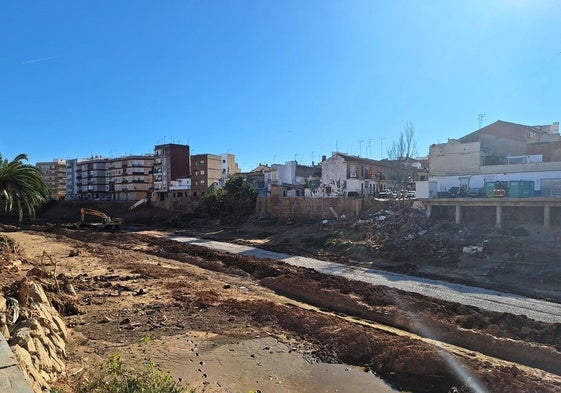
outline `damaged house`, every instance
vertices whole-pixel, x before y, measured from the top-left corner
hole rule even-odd
[[[387,180],[388,166],[380,161],[334,152],[331,157],[323,160],[321,164],[322,170],[321,185],[318,194],[322,196],[360,196],[362,197],[373,196],[383,189],[387,188]]]
[[[315,165],[309,166],[298,164],[298,161],[288,161],[284,164],[273,164],[269,169],[264,171],[264,181],[267,191],[267,195],[277,194],[284,197],[307,196],[311,196],[313,191],[319,187],[321,176],[321,165]]]

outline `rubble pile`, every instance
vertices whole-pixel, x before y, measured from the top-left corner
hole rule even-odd
[[[429,230],[430,225],[422,211],[408,206],[401,206],[396,203],[395,204],[376,211],[369,210],[364,212],[359,223],[362,221],[367,233],[367,240],[369,245],[376,249],[389,244],[401,244],[424,235]]]

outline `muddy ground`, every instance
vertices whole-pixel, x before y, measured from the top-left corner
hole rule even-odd
[[[561,325],[537,322],[524,317],[494,313],[387,288],[358,283],[277,262],[226,254],[162,239],[161,235],[177,230],[254,244],[282,251],[335,258],[356,264],[370,263],[375,266],[422,275],[450,277],[466,282],[482,279],[486,286],[508,288],[520,278],[482,274],[487,267],[504,266],[512,256],[523,266],[530,261],[515,253],[519,241],[507,233],[466,233],[467,229],[418,219],[415,211],[407,211],[398,219],[374,220],[350,227],[348,223],[322,229],[317,223],[253,222],[241,228],[215,228],[206,223],[169,218],[165,228],[149,232],[146,224],[139,221],[135,232],[79,230],[46,223],[21,229],[4,225],[5,234],[20,246],[2,248],[3,264],[22,261],[18,268],[4,269],[1,279],[5,290],[20,274],[28,274],[49,285],[52,301],[60,310],[74,334],[68,350],[69,373],[55,385],[69,393],[84,370],[115,351],[139,359],[138,341],[148,333],[163,366],[184,370],[180,376],[202,391],[298,391],[280,383],[287,356],[296,354],[310,363],[327,362],[359,366],[365,375],[380,376],[394,388],[417,392],[486,391],[556,392],[561,390]],[[197,360],[224,344],[240,346],[226,349],[235,353],[243,344],[257,343],[242,353],[250,360],[260,359],[255,367],[269,369],[267,377],[238,386],[239,368],[209,369],[210,360]],[[57,274],[63,273],[76,289],[75,297],[60,294],[53,283],[54,260]],[[480,239],[481,234],[489,241],[484,252],[469,255],[456,248]],[[546,281],[539,296],[556,296],[555,288]],[[274,344],[262,344],[261,338],[274,338]],[[406,237],[411,245],[396,241],[398,236]],[[497,247],[510,239],[511,248]],[[526,234],[540,242],[539,233]],[[536,292],[530,284],[522,292]],[[362,391],[348,384],[349,391]],[[227,351],[217,357],[226,360]],[[435,238],[443,240],[432,245]]]

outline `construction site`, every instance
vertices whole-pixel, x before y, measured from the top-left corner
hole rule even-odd
[[[116,353],[132,365],[149,355],[156,365],[200,392],[342,392],[361,391],[388,392],[561,392],[561,312],[552,311],[539,318],[528,312],[493,310],[456,299],[398,289],[402,281],[436,280],[471,295],[496,290],[519,303],[518,311],[539,301],[555,310],[561,300],[559,291],[561,244],[556,227],[544,228],[543,222],[507,214],[498,228],[494,220],[470,211],[457,221],[453,209],[429,216],[416,201],[372,201],[357,208],[355,199],[348,198],[326,207],[320,215],[287,217],[256,214],[240,226],[221,226],[218,221],[172,212],[146,204],[131,210],[129,205],[110,203],[53,203],[39,211],[37,220],[20,224],[5,218],[0,236],[1,279],[5,297],[18,299],[22,308],[18,320],[6,323],[5,335],[16,355],[26,348],[31,360],[19,362],[35,392],[55,387],[58,391],[73,393],[92,367]],[[39,283],[65,326],[64,345],[56,362],[40,362],[37,348],[22,339],[17,329],[36,314],[26,288]],[[288,255],[335,263],[339,270],[328,271],[290,263]],[[362,277],[378,271],[395,281],[378,286],[364,281]],[[237,253],[204,247],[214,242],[239,246],[246,250]],[[259,257],[250,249],[279,253],[280,258]],[[345,277],[344,271],[358,272],[357,280]],[[150,335],[149,345],[142,348],[138,342]],[[196,239],[180,243],[181,238]]]

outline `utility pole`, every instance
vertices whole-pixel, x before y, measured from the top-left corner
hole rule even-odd
[[[369,153],[368,158],[373,158],[372,153],[372,145],[371,147],[372,138],[369,138],[368,141],[368,145]]]

